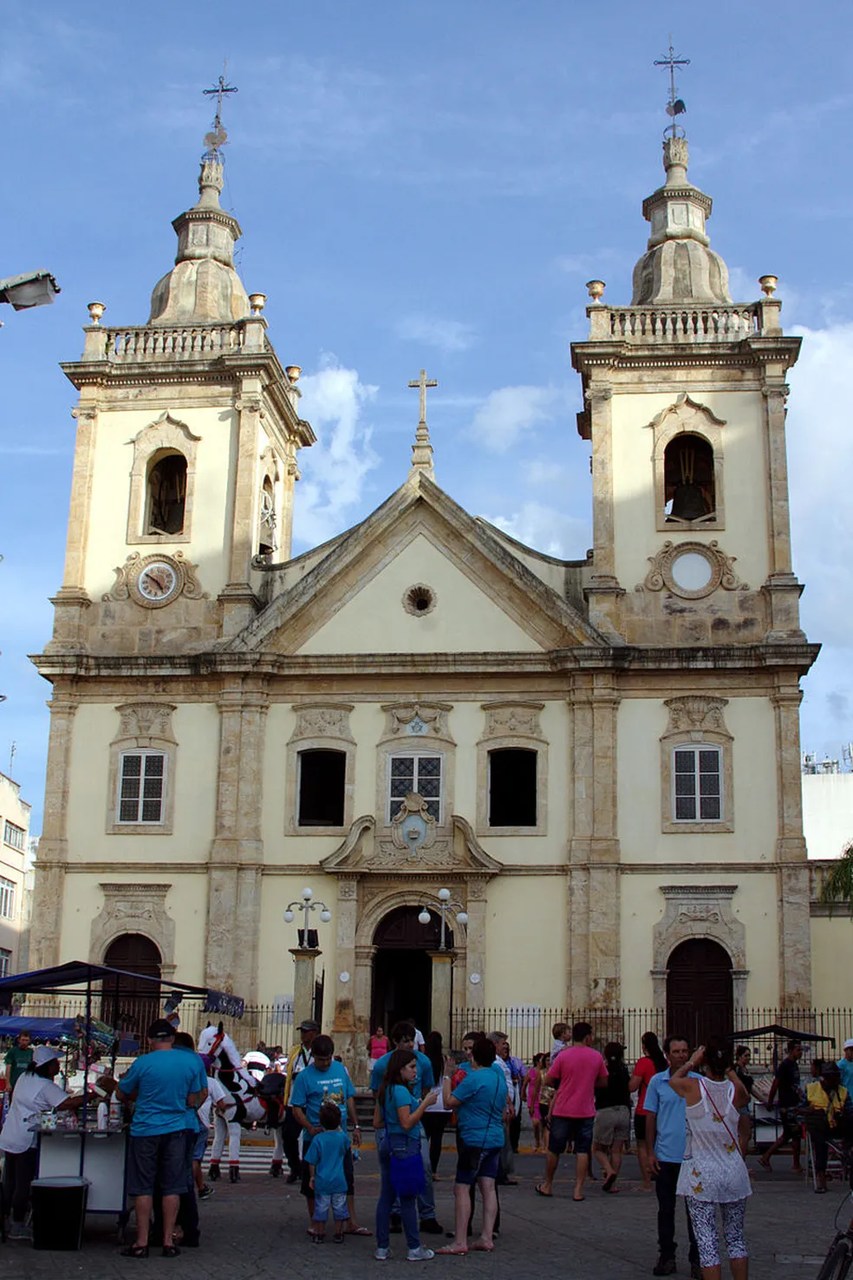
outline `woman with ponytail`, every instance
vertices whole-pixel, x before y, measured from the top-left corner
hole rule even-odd
[[[634,1131],[637,1143],[637,1153],[642,1179],[641,1190],[650,1192],[652,1188],[652,1176],[646,1140],[646,1112],[644,1107],[645,1097],[649,1082],[655,1074],[668,1070],[668,1064],[655,1033],[648,1030],[642,1037],[643,1056],[637,1061],[629,1083],[630,1094],[639,1091],[634,1118]]]

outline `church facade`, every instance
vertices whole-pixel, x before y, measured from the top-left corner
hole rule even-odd
[[[408,1013],[446,1030],[450,1011],[513,1006],[668,1009],[683,1025],[711,1008],[724,1020],[735,1006],[803,1007],[813,1002],[811,896],[800,802],[799,683],[818,653],[801,632],[789,527],[785,440],[786,373],[798,357],[799,339],[784,334],[770,276],[759,302],[732,303],[725,265],[708,244],[709,198],[688,181],[686,139],[665,140],[665,182],[642,205],[651,230],[628,307],[605,304],[601,282],[590,282],[589,335],[571,348],[584,393],[578,433],[592,445],[593,551],[575,562],[540,554],[465,511],[437,485],[423,409],[407,477],[385,503],[354,528],[295,558],[290,547],[298,453],[315,439],[300,413],[299,367],[281,364],[268,336],[261,295],[247,296],[232,263],[239,226],[219,205],[223,166],[215,148],[203,159],[197,205],[176,219],[177,263],[155,288],[146,325],[109,329],[92,303],[82,358],[62,367],[80,395],[67,552],[52,638],[35,662],[53,688],[45,818],[36,871],[34,967],[73,958],[155,964],[162,976],[231,990],[253,1003],[305,997],[317,948],[281,918],[309,889],[329,920],[307,911],[326,973],[324,1021],[351,1050],[374,1023]]]

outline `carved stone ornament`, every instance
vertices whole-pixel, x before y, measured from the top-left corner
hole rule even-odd
[[[172,726],[172,716],[176,708],[176,704],[155,702],[140,702],[120,705],[116,708],[120,718],[119,729],[116,741],[128,739],[155,739],[172,743],[176,742]]]
[[[748,972],[746,968],[746,932],[744,924],[733,912],[733,898],[737,891],[737,885],[663,885],[659,889],[665,900],[665,911],[660,921],[653,926],[653,961],[652,972],[655,1004],[659,1007],[666,1006],[666,976],[671,955],[677,946],[692,939],[710,939],[722,945],[732,961],[733,994],[736,1007],[744,1005]]]
[[[154,554],[143,556],[136,552],[129,555],[124,565],[115,567],[116,580],[110,591],[102,596],[102,602],[132,600],[145,608],[161,608],[171,603],[181,595],[189,599],[207,599],[209,594],[203,591],[197,575],[197,567],[185,558],[179,549],[170,555]]]
[[[711,732],[731,736],[726,726],[723,713],[729,699],[700,695],[687,695],[665,700],[664,705],[668,708],[669,718],[666,734],[689,732],[706,733]]]
[[[289,742],[318,738],[327,738],[354,742],[350,726],[349,717],[353,708],[352,704],[308,704],[294,707],[296,715],[296,724]]]
[[[430,704],[418,703],[386,704],[381,708],[386,714],[386,738],[404,735],[425,738],[435,737],[447,741],[452,741],[447,724],[447,714],[452,708],[452,704],[434,703]]]
[[[482,705],[486,718],[484,738],[492,738],[518,736],[531,737],[541,739],[542,735],[539,717],[545,705],[541,703],[529,703],[501,702]]]
[[[648,557],[651,567],[642,583],[635,586],[637,591],[660,591],[664,589],[684,599],[700,599],[708,596],[721,587],[727,591],[748,589],[737,577],[733,567],[736,557],[730,557],[721,550],[717,541],[713,540],[706,544],[695,541],[676,543],[667,540],[655,557]]]
[[[397,849],[409,851],[410,856],[416,856],[421,849],[428,849],[434,844],[436,836],[436,821],[428,811],[427,801],[416,792],[410,792],[405,797],[393,819],[391,830],[392,842]]]
[[[140,933],[154,942],[160,952],[163,978],[167,980],[173,976],[175,968],[175,921],[166,912],[166,899],[172,885],[168,883],[101,883],[99,887],[104,893],[104,902],[101,911],[92,921],[90,936],[90,956],[94,963],[102,962],[111,943],[125,933]]]

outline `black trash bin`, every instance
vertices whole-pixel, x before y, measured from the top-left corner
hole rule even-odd
[[[89,1184],[89,1180],[81,1177],[58,1176],[34,1179],[31,1185],[33,1244],[34,1249],[71,1251],[81,1249]]]

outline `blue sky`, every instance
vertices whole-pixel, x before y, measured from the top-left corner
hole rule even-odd
[[[27,661],[51,635],[50,595],[60,586],[74,433],[74,392],[57,365],[80,355],[87,302],[102,300],[111,325],[145,323],[151,289],[175,256],[171,219],[195,201],[198,156],[213,112],[200,91],[215,81],[227,56],[229,79],[240,88],[224,109],[230,135],[223,202],[242,222],[239,268],[247,289],[266,292],[270,335],[283,362],[303,365],[304,409],[321,441],[302,455],[295,530],[297,552],[363,517],[404,479],[417,415],[417,395],[406,386],[423,365],[440,383],[428,406],[439,481],[455,499],[541,549],[574,559],[590,545],[588,448],[575,433],[580,386],[569,364],[568,343],[586,337],[586,279],[603,277],[611,304],[630,302],[630,275],[647,239],[640,203],[659,183],[666,75],[652,66],[670,42],[693,61],[678,83],[688,109],[692,180],[715,199],[711,242],[729,263],[735,300],[754,300],[761,273],[778,274],[785,327],[806,336],[801,364],[792,372],[788,423],[796,571],[806,587],[801,606],[808,636],[825,644],[817,667],[804,684],[803,746],[834,755],[853,736],[848,488],[853,470],[848,371],[853,360],[849,124],[853,102],[853,9],[820,1],[683,6],[674,20],[673,6],[496,0],[255,3],[244,12],[221,1],[103,7],[5,2],[1,99],[5,124],[2,276],[45,265],[63,289],[54,307],[2,316],[0,432],[0,585],[4,605],[0,630],[0,769],[20,780],[40,830],[49,689]]]

